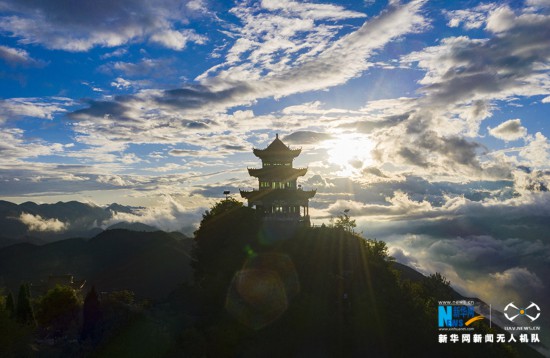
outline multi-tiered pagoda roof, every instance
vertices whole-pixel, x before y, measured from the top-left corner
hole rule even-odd
[[[265,149],[253,149],[253,153],[262,160],[262,168],[248,168],[249,175],[258,178],[259,186],[258,190],[245,191],[241,190],[241,196],[247,199],[249,206],[255,207],[258,213],[263,216],[266,220],[277,221],[309,223],[309,200],[316,194],[315,190],[305,191],[297,183],[297,179],[307,173],[307,168],[293,168],[293,160],[301,153],[301,149],[292,149],[283,143],[276,134],[275,140]]]

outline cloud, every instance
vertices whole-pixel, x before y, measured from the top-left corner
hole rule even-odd
[[[428,71],[420,83],[425,86],[421,90],[432,104],[446,104],[464,102],[468,103],[474,100],[504,99],[512,96],[548,94],[550,90],[550,81],[547,75],[540,75],[538,68],[539,64],[548,62],[550,55],[550,47],[545,39],[550,30],[550,15],[523,13],[516,16],[506,5],[493,10],[489,14],[488,30],[493,32],[493,37],[486,39],[471,39],[466,36],[446,38],[442,40],[440,45],[427,48],[404,57],[405,62],[417,62],[419,67]],[[504,22],[502,16],[507,17]]]
[[[538,132],[533,136],[528,139],[528,144],[519,151],[520,156],[528,160],[531,165],[541,167],[547,166],[550,160],[550,144],[545,136],[542,133]]]
[[[120,57],[126,55],[128,52],[129,51],[125,48],[119,48],[118,50],[112,51],[100,56],[100,59],[107,59],[115,57]]]
[[[56,218],[49,219],[45,219],[38,215],[34,215],[27,213],[22,213],[19,218],[19,219],[23,224],[27,225],[30,231],[49,232],[60,232],[66,230],[68,225]]]
[[[138,78],[154,77],[156,78],[173,75],[173,70],[171,67],[174,59],[168,58],[153,59],[151,58],[144,58],[135,63],[119,61],[115,62],[110,62],[99,67],[98,71],[109,74],[122,74],[129,77]]]
[[[188,41],[204,42],[204,37],[194,34],[192,30],[181,29],[192,17],[200,15],[200,11],[193,10],[193,7],[181,6],[181,1],[165,0],[153,2],[142,0],[125,0],[113,2],[107,1],[84,1],[77,3],[66,1],[61,6],[57,0],[49,0],[36,3],[25,1],[8,0],[3,2],[3,14],[0,18],[0,30],[10,34],[24,44],[39,44],[51,49],[58,49],[70,51],[86,51],[96,46],[113,47],[129,43],[133,41],[147,39],[173,49],[182,50]]]
[[[137,222],[156,227],[167,232],[174,231],[178,231],[182,230],[188,234],[192,234],[193,230],[189,223],[194,223],[199,221],[201,217],[201,213],[204,208],[190,208],[183,205],[173,197],[168,195],[164,195],[158,204],[150,207],[136,210],[135,213],[129,213],[119,212],[115,213],[111,219],[103,224],[104,228],[120,222],[128,222],[132,223]]]
[[[527,302],[534,301],[544,301],[550,290],[541,278],[550,274],[548,256],[550,252],[550,246],[541,239],[498,237],[487,235],[453,236],[433,231],[429,234],[391,234],[381,238],[388,243],[390,251],[399,262],[408,264],[426,274],[440,272],[450,280],[453,287],[468,297],[478,297],[500,310],[512,300]]]
[[[291,144],[311,144],[330,139],[333,137],[329,134],[325,133],[320,133],[312,131],[299,131],[286,135],[283,139],[285,143],[287,142]]]
[[[47,119],[51,120],[57,114],[67,112],[67,108],[74,105],[74,101],[68,98],[60,97],[34,98],[29,97],[25,98],[12,98],[0,100],[0,124],[9,120],[11,121],[23,117],[30,117]]]
[[[511,28],[515,19],[515,15],[513,11],[507,6],[502,6],[492,11],[487,19],[486,24],[487,22],[486,28],[491,31],[495,33],[505,32]]]
[[[337,39],[333,39],[338,29],[328,38],[321,36],[295,36],[298,31],[314,34],[324,26],[328,29],[334,26],[327,23],[299,30],[293,26],[305,21],[326,21],[305,19],[294,13],[276,11],[269,13],[257,14],[245,7],[235,9],[245,24],[242,31],[233,30],[238,37],[234,46],[238,46],[238,40],[262,33],[258,27],[267,22],[267,36],[280,36],[287,40],[298,41],[288,47],[289,60],[281,67],[270,67],[280,49],[261,42],[258,53],[244,51],[245,58],[233,61],[229,50],[225,61],[218,69],[209,71],[199,79],[200,84],[192,83],[173,90],[142,89],[133,94],[113,96],[87,102],[87,106],[69,113],[76,142],[89,147],[77,154],[87,162],[98,161],[112,162],[119,161],[118,152],[127,150],[131,144],[175,144],[169,154],[186,157],[200,156],[212,158],[226,157],[251,148],[250,140],[258,136],[257,127],[267,125],[281,129],[281,133],[298,131],[321,132],[309,129],[299,113],[283,113],[258,116],[249,110],[238,110],[231,114],[226,112],[234,106],[251,104],[259,98],[287,96],[296,93],[327,88],[345,83],[351,78],[359,76],[369,65],[366,61],[380,48],[404,35],[417,31],[425,25],[425,20],[420,14],[423,1],[414,1],[399,7],[391,7],[379,16],[368,21],[359,28]],[[101,67],[101,71],[118,76],[112,85],[120,89],[127,89],[135,84],[125,78],[141,78],[148,74],[165,78],[168,59],[144,59],[135,63],[121,61],[109,62]],[[339,120],[350,110],[327,111],[323,119],[327,123]],[[393,117],[386,122],[373,124],[376,128],[393,123]],[[305,47],[300,44],[301,38],[309,44]],[[255,66],[263,73],[257,77]],[[312,120],[318,121],[311,112]],[[289,137],[292,142],[296,134]]]
[[[527,135],[527,129],[521,125],[521,119],[511,119],[502,123],[494,128],[489,128],[489,133],[493,136],[500,139],[507,141],[511,141],[523,138]]]
[[[362,18],[367,16],[361,13],[346,10],[340,6],[328,4],[318,4],[302,2],[298,2],[289,0],[262,0],[261,4],[263,8],[272,11],[276,10],[297,15],[303,18],[334,20],[349,18]]]
[[[393,246],[389,248],[389,255],[395,259],[398,262],[404,265],[406,265],[413,268],[419,269],[420,267],[418,261],[408,253],[401,248]]]
[[[445,176],[449,173],[459,173],[462,177],[477,180],[482,176],[497,179],[508,177],[513,169],[513,158],[502,156],[499,161],[481,159],[488,154],[488,150],[477,142],[481,122],[491,116],[496,103],[522,97],[546,95],[550,92],[550,73],[541,70],[550,61],[550,46],[546,38],[550,31],[550,14],[534,14],[525,9],[515,13],[506,6],[482,8],[487,15],[484,20],[489,38],[481,39],[464,36],[443,38],[438,45],[425,48],[402,57],[402,65],[415,65],[426,73],[420,81],[419,96],[407,110],[407,118],[396,125],[381,129],[374,134],[378,141],[373,155],[380,164],[389,163],[418,168],[424,175]],[[525,148],[519,152],[527,166],[543,166],[546,155],[546,140],[540,134],[533,137]],[[510,139],[513,121],[493,132],[501,137],[506,128]],[[518,127],[516,135],[525,133]]]
[[[200,77],[201,85],[188,85],[178,89],[162,91],[158,90],[142,91],[132,96],[118,96],[112,101],[92,101],[89,106],[70,115],[74,119],[91,119],[96,123],[98,119],[113,118],[125,118],[133,122],[132,131],[148,137],[152,124],[166,118],[179,118],[183,113],[194,115],[219,112],[235,106],[249,104],[259,98],[288,96],[295,93],[323,89],[341,84],[361,74],[368,66],[366,59],[389,42],[408,33],[417,31],[424,23],[424,19],[419,13],[423,1],[414,1],[397,8],[391,8],[378,17],[367,22],[357,30],[334,41],[323,45],[321,50],[309,50],[310,56],[302,57],[279,68],[269,68],[271,61],[258,60],[253,50],[246,60],[256,64],[261,64],[267,74],[258,77],[255,69],[235,65],[230,51],[224,65]],[[133,70],[135,64],[117,63],[107,65],[107,69],[124,71],[126,75],[139,74],[142,70]],[[258,26],[264,18],[250,18],[251,14],[247,13],[242,15]],[[268,51],[268,58],[279,50],[273,48]],[[274,16],[273,21],[283,21],[275,15],[269,15]],[[146,140],[158,142],[150,136]],[[249,11],[241,7],[238,11]],[[273,31],[280,31],[277,26]],[[247,34],[240,34],[243,39]],[[263,43],[262,48],[269,45]]]
[[[16,128],[3,128],[0,132],[0,165],[13,164],[21,164],[18,159],[25,158],[32,158],[40,156],[50,155],[63,152],[64,148],[62,144],[58,143],[47,143],[42,140],[36,139],[29,139],[25,138],[23,130]]]
[[[545,287],[544,286],[541,279],[535,274],[531,272],[527,269],[523,267],[515,267],[506,270],[502,272],[497,272],[490,275],[491,279],[494,280],[495,284],[502,287],[510,288],[514,290],[518,290],[523,291],[527,288],[533,288],[537,289]]]
[[[183,50],[186,46],[188,42],[193,42],[199,44],[204,44],[207,39],[205,36],[199,35],[193,30],[166,30],[164,31],[155,33],[150,37],[150,41],[161,45],[167,48],[175,50]]]
[[[411,200],[407,194],[401,191],[396,191],[394,195],[385,199],[387,203],[386,205],[374,204],[363,204],[353,201],[338,200],[328,207],[327,211],[333,215],[337,215],[345,210],[349,209],[354,216],[364,216],[362,215],[374,216],[380,219],[386,218],[394,220],[401,218],[411,218],[416,216],[431,215],[434,209],[429,201],[417,201]]]
[[[533,170],[523,167],[521,167],[513,172],[514,182],[514,187],[515,191],[522,195],[524,194],[536,192],[545,192],[549,190],[550,186],[550,172],[546,171],[537,170]]]
[[[121,177],[121,176],[112,174],[114,175],[99,175],[96,180],[100,183],[113,185],[119,187],[129,187],[133,185],[134,183]]]
[[[13,66],[43,67],[47,64],[43,61],[37,60],[32,58],[26,50],[14,48],[6,46],[0,45],[0,59]]]
[[[496,8],[496,4],[481,4],[472,9],[464,10],[443,11],[445,15],[449,21],[447,26],[453,27],[457,27],[462,24],[465,29],[474,29],[481,28],[484,24],[486,20],[488,12]]]
[[[550,0],[527,0],[526,3],[526,4],[530,6],[541,7],[550,7]]]
[[[117,77],[114,81],[112,81],[110,85],[118,89],[127,89],[131,87],[132,87],[132,82],[125,79],[121,77]]]

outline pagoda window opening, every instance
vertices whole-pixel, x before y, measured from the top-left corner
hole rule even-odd
[[[271,184],[272,189],[283,189],[285,188],[287,183],[275,181],[274,180]]]
[[[291,166],[292,163],[290,162],[272,162],[264,161],[263,164],[264,167],[273,166]]]

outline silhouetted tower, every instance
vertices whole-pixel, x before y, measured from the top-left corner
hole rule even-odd
[[[309,200],[316,194],[315,190],[305,191],[297,183],[297,178],[306,174],[308,168],[293,168],[293,160],[301,153],[301,149],[291,149],[280,140],[277,133],[275,140],[265,149],[253,149],[253,153],[262,160],[262,168],[248,168],[249,175],[259,179],[259,189],[250,191],[240,191],[242,197],[247,199],[249,207],[255,207],[257,211],[266,221],[310,224],[309,215]]]

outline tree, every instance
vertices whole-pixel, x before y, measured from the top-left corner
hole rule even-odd
[[[98,337],[98,325],[101,319],[101,308],[99,298],[96,291],[95,286],[92,286],[91,290],[86,296],[84,301],[83,310],[83,325],[81,335],[81,339],[91,338],[93,342],[96,342]]]
[[[35,318],[33,310],[31,305],[30,298],[30,289],[28,284],[21,284],[18,295],[18,297],[15,316],[17,321],[20,323],[34,325],[35,323]]]
[[[40,325],[53,332],[55,336],[59,336],[63,334],[77,321],[80,308],[80,303],[75,291],[70,287],[66,286],[56,285],[54,288],[49,290],[40,300],[37,305],[37,319]]]
[[[356,220],[350,218],[346,211],[343,215],[339,215],[334,225],[336,228],[340,228],[346,231],[350,232],[354,232],[354,228],[356,227]]]
[[[10,318],[14,318],[15,316],[15,303],[13,295],[11,291],[10,291],[6,299],[6,310]]]
[[[192,266],[194,270],[195,283],[200,290],[203,313],[214,316],[223,309],[225,302],[225,294],[235,273],[240,270],[250,253],[260,250],[260,242],[259,238],[260,222],[257,218],[255,210],[232,198],[228,198],[218,202],[209,210],[205,212],[199,228],[195,233],[195,244],[193,248],[193,259]]]
[[[211,220],[225,216],[230,214],[238,210],[243,207],[243,203],[233,198],[227,198],[220,201],[215,204],[211,209],[206,211],[203,215],[203,219],[201,222],[201,226],[206,223],[207,223]]]
[[[247,251],[256,249],[256,244],[251,238],[256,239],[259,227],[254,210],[248,207],[244,207],[242,203],[232,198],[228,198],[216,203],[212,208],[204,213],[199,228],[195,233],[195,243],[193,254],[195,260],[192,264],[197,282],[201,281],[208,272],[212,274],[219,273],[228,274],[231,279],[233,272],[226,271],[228,267],[241,267]]]

